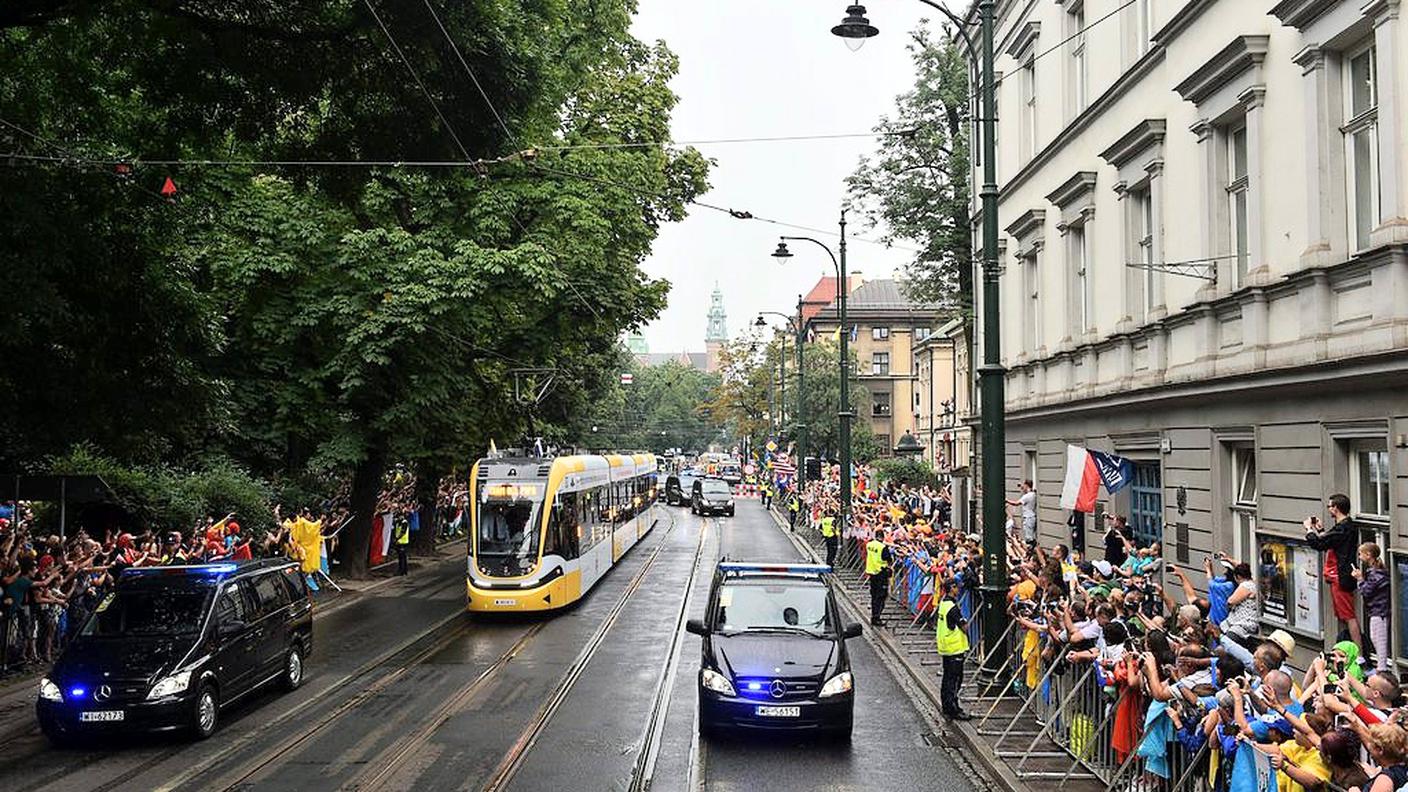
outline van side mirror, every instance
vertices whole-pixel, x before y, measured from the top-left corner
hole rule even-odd
[[[848,639],[858,637],[862,635],[862,625],[857,622],[850,622],[845,625],[843,629],[843,639]]]
[[[689,633],[702,636],[706,634],[706,629],[703,620],[699,619],[689,619],[686,623],[686,631]]]

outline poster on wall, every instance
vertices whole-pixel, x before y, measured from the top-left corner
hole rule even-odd
[[[1261,555],[1258,573],[1262,603],[1262,614],[1264,618],[1281,623],[1287,623],[1287,576],[1292,573],[1290,566],[1291,559],[1289,549],[1286,545],[1278,542],[1263,542],[1261,546]]]
[[[1294,552],[1295,562],[1295,626],[1311,632],[1317,632],[1321,630],[1320,560],[1318,551],[1308,547],[1296,547]]]

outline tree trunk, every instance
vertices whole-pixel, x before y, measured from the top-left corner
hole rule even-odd
[[[386,453],[381,447],[374,447],[367,456],[354,470],[350,500],[352,519],[342,531],[338,549],[342,572],[351,578],[366,578],[368,571],[368,557],[375,509],[382,485],[386,466]]]
[[[441,527],[436,519],[438,515],[437,500],[439,482],[445,473],[438,465],[422,464],[416,466],[416,486],[415,495],[416,507],[419,512],[419,530],[412,538],[412,549],[417,554],[430,556],[434,553]]]

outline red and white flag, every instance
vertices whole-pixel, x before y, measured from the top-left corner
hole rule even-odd
[[[1133,476],[1133,463],[1121,457],[1068,444],[1066,474],[1060,504],[1062,509],[1093,514],[1101,484],[1104,484],[1108,493],[1114,494],[1129,484]]]

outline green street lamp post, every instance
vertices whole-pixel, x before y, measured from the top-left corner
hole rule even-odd
[[[839,392],[840,400],[838,405],[841,509],[839,520],[840,536],[845,537],[852,506],[850,428],[850,422],[855,414],[850,410],[849,387],[849,329],[847,325],[846,252],[846,210],[842,209],[839,222],[840,238],[838,247],[839,257],[825,244],[812,237],[782,236],[773,255],[781,261],[793,257],[787,246],[787,241],[807,241],[821,247],[831,258],[836,275],[836,300],[838,308],[840,346],[839,351]],[[860,7],[853,5],[852,10]]]
[[[978,370],[981,402],[982,507],[985,566],[983,589],[986,611],[982,623],[987,650],[981,667],[991,673],[1003,658],[998,657],[999,642],[1006,626],[1005,610],[1006,550],[1003,529],[1005,521],[1005,370],[1001,364],[998,265],[998,235],[995,130],[996,107],[994,37],[996,0],[975,0],[981,31],[981,51],[976,48],[963,20],[934,0],[918,0],[948,17],[967,47],[971,62],[978,68],[975,81],[979,83],[983,183],[980,190],[982,223],[983,321],[983,364]],[[878,35],[878,30],[868,22],[864,6],[850,5],[842,23],[831,29],[833,34],[843,38],[852,50],[859,49],[854,43]]]
[[[804,329],[802,325],[802,315],[803,297],[798,295],[798,312],[795,318],[779,312],[764,311],[760,313],[755,323],[757,327],[765,327],[764,316],[776,316],[782,318],[795,337],[794,343],[796,355],[797,381],[793,419],[796,431],[795,436],[797,479],[796,491],[800,494],[805,485],[805,462],[806,422],[803,397],[804,387],[804,359],[803,355]],[[780,354],[781,374],[785,382],[785,355]]]

